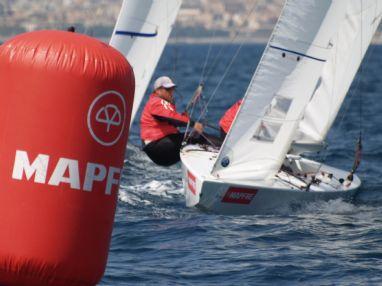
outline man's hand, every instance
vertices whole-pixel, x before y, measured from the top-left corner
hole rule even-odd
[[[202,124],[198,122],[197,121],[194,125],[194,127],[193,127],[196,132],[200,134],[203,133],[203,128],[204,130],[203,124]]]

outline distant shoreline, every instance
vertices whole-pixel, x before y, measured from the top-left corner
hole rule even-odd
[[[173,37],[169,39],[168,44],[224,44],[242,44],[240,43],[249,44],[266,44],[268,40],[269,39],[259,38],[251,38],[253,39],[245,38],[239,38],[233,39],[226,37],[217,37],[213,38],[201,37],[200,38],[194,37]],[[9,39],[13,37],[14,36],[8,37],[4,37],[0,36],[0,43],[2,43]],[[110,42],[108,37],[102,37],[98,39],[106,43]]]
[[[268,38],[256,37],[251,38],[245,37],[239,37],[234,39],[227,37],[217,37],[213,38],[201,37],[171,37],[168,42],[168,44],[261,44],[265,45],[268,41]],[[382,37],[379,35],[378,39],[374,39],[371,44],[378,45],[382,45]],[[13,37],[14,36],[6,37],[0,35],[0,44]],[[108,44],[109,40],[109,37],[103,37],[98,39]]]
[[[212,44],[210,43],[217,44],[242,44],[240,43],[249,44],[266,44],[268,41],[268,39],[262,38],[238,38],[234,39],[226,37],[221,37],[209,38],[203,37],[199,38],[195,37],[180,37],[176,38],[174,37],[169,39],[168,43],[171,44]]]

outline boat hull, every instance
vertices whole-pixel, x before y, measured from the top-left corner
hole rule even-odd
[[[305,204],[317,201],[326,201],[338,199],[349,201],[353,198],[362,183],[356,175],[352,182],[337,183],[334,187],[333,181],[323,182],[307,187],[293,187],[293,185],[282,185],[283,181],[280,179],[275,179],[274,187],[265,185],[264,182],[258,184],[238,181],[226,181],[212,176],[204,166],[209,162],[213,162],[211,154],[195,151],[181,154],[182,162],[184,191],[187,207],[196,207],[204,211],[221,214],[236,215],[279,213],[284,213],[297,208]],[[322,164],[320,164],[321,168],[320,173],[329,173],[333,175],[333,178],[346,178],[348,172]],[[302,164],[317,164],[319,163],[306,159],[302,159]]]
[[[237,215],[256,214],[279,213],[284,213],[315,201],[327,201],[341,198],[345,201],[350,201],[356,193],[357,189],[353,189],[346,191],[310,191],[286,189],[259,188],[244,186],[227,184],[209,181],[205,181],[201,183],[201,188],[198,193],[198,202],[195,206],[204,211],[221,214]],[[186,205],[192,206],[195,199],[195,193],[188,187],[188,179],[185,186],[186,198]]]

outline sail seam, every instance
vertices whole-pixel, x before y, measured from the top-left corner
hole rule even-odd
[[[156,37],[158,34],[158,32],[152,33],[142,33],[131,31],[116,31],[115,34],[117,35],[121,35],[135,37]]]
[[[326,60],[311,56],[295,51],[287,49],[272,45],[269,46],[274,49],[279,50],[286,52],[287,52],[301,56],[314,60],[322,62],[326,62]]]

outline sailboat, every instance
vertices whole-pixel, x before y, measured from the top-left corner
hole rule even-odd
[[[149,83],[171,32],[182,2],[181,0],[124,0],[109,44],[120,51],[127,59],[133,68],[135,76],[136,88],[131,118],[131,124],[132,124],[147,89]]]
[[[354,174],[359,161],[357,157],[352,171],[345,171],[305,158],[304,154],[317,151],[323,148],[327,134],[334,121],[381,20],[382,12],[382,1],[370,0],[286,0],[283,9],[244,97],[242,105],[222,146],[219,150],[196,145],[187,145],[181,150],[182,172],[186,203],[188,207],[196,206],[203,210],[225,214],[251,214],[272,212],[287,208],[293,205],[316,200],[327,200],[339,198],[351,199],[361,184],[360,179]]]

